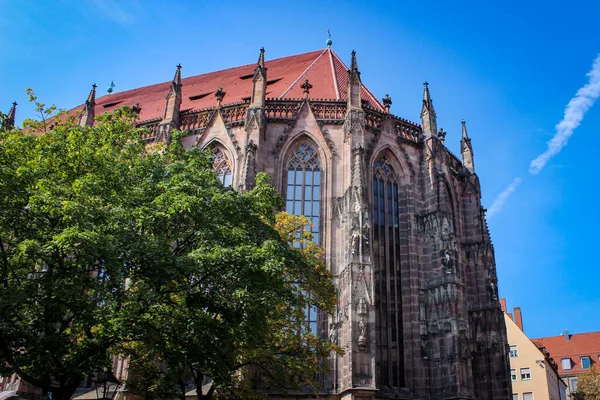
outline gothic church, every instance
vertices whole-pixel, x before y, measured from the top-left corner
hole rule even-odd
[[[444,146],[445,132],[437,129],[436,114],[427,82],[424,86],[420,125],[390,114],[391,98],[387,95],[380,101],[363,85],[354,51],[348,68],[329,46],[322,50],[266,61],[263,48],[257,63],[182,79],[179,65],[173,81],[95,98],[95,86],[82,110],[81,125],[92,125],[94,116],[128,104],[138,112],[141,126],[148,127],[147,141],[169,140],[174,128],[188,132],[182,140],[185,147],[210,147],[214,153],[214,165],[223,183],[243,191],[252,187],[256,172],[267,171],[286,201],[288,212],[307,216],[312,221],[314,237],[325,247],[326,261],[335,278],[340,298],[335,317],[322,317],[313,309],[309,313],[310,328],[343,346],[345,355],[331,359],[331,375],[324,378],[321,399],[458,399],[509,400],[511,391],[504,320],[498,300],[496,268],[474,163],[473,151],[464,120],[462,124],[461,161]]]

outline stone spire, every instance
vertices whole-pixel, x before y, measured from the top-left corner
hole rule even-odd
[[[172,82],[166,97],[165,110],[163,115],[163,119],[159,125],[159,132],[156,139],[158,141],[164,140],[169,143],[171,135],[171,131],[178,128],[180,123],[179,116],[180,108],[182,99],[181,88],[182,87],[181,80],[181,64],[176,65],[176,71]]]
[[[469,138],[467,133],[466,122],[462,119],[462,136],[460,144],[462,160],[463,164],[471,173],[475,173],[474,167],[473,152],[471,143],[471,139]]]
[[[16,110],[17,102],[13,102],[10,110],[4,122],[4,126],[2,127],[6,129],[6,130],[10,130],[14,129],[15,125]]]
[[[95,115],[95,109],[96,91],[97,85],[93,84],[90,92],[87,99],[82,113],[79,122],[79,126],[93,126]]]
[[[265,66],[265,61],[264,57],[265,51],[264,47],[260,49],[260,53],[257,65],[254,71],[253,83],[251,101],[251,107],[255,108],[258,107],[264,107],[265,101],[267,78],[267,69]]]
[[[361,86],[360,73],[358,69],[356,57],[356,53],[353,49],[351,57],[351,66],[348,72],[348,86],[347,90],[348,96],[348,109],[361,109]]]
[[[437,137],[437,128],[436,115],[429,89],[429,85],[428,82],[424,82],[424,87],[423,102],[421,114],[421,118],[423,133],[426,139],[430,137]]]

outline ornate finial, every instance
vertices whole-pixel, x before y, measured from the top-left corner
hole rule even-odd
[[[264,47],[261,47],[260,52],[259,58],[258,61],[258,66],[263,67],[264,67],[264,57],[265,51]]]
[[[389,113],[390,107],[392,104],[392,100],[388,93],[382,100],[382,101],[386,111],[386,113]]]
[[[326,40],[326,44],[328,48],[330,48],[332,44],[331,33],[330,34],[330,29],[327,30],[328,34],[328,39]]]
[[[308,79],[306,79],[304,83],[300,86],[304,91],[304,97],[307,98],[309,98],[308,97],[310,90],[313,86],[314,85],[310,84]]]
[[[181,82],[181,69],[182,67],[180,63],[176,66],[176,70],[175,75],[173,81],[176,84],[180,84]]]
[[[464,138],[468,138],[467,130],[466,125],[466,123],[464,119],[461,121],[462,127],[462,137]]]
[[[224,92],[222,87],[219,87],[217,91],[215,93],[215,97],[216,97],[218,102],[218,106],[220,106],[223,99],[226,94],[226,92]]]
[[[90,105],[94,105],[95,104],[96,92],[97,85],[95,84],[92,85],[92,90],[91,90],[87,100],[86,99],[86,104]]]
[[[113,80],[111,80],[111,83],[107,89],[107,93],[110,94],[113,92],[114,88],[117,85],[115,85]]]
[[[356,58],[356,52],[353,50],[351,54],[351,72],[358,72],[358,70]]]
[[[438,132],[438,137],[442,143],[443,145],[445,141],[445,137],[447,133],[447,132],[444,131],[443,128],[440,128]]]

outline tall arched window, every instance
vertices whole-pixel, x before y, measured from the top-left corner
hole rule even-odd
[[[399,223],[398,184],[393,167],[386,157],[382,157],[374,164],[373,177],[373,253],[375,289],[376,329],[378,349],[376,363],[378,384],[390,387],[404,387],[404,350],[402,320],[402,304],[400,254],[400,236]]]
[[[212,147],[213,157],[212,155],[213,163],[213,167],[222,184],[226,187],[231,186],[232,182],[232,172],[230,162],[225,153],[220,147]]]
[[[311,231],[315,242],[319,243],[320,239],[320,234],[319,230],[320,224],[321,175],[318,155],[313,147],[308,142],[301,142],[294,150],[288,164],[286,203],[286,211],[291,214],[306,216],[312,223]],[[310,331],[317,334],[317,311],[316,307],[312,307],[306,311]]]

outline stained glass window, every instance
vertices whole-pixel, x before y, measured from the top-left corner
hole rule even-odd
[[[315,150],[310,144],[303,142],[297,146],[288,164],[287,177],[286,210],[290,214],[306,216],[311,222],[312,226],[308,227],[313,235],[313,240],[319,244],[320,238],[320,211],[321,189],[321,173],[318,156]],[[310,307],[306,312],[310,330],[315,334],[317,333],[317,311],[316,307]]]
[[[375,285],[376,331],[378,349],[376,362],[379,384],[390,387],[404,387],[404,352],[402,318],[402,304],[400,258],[399,199],[399,189],[394,170],[388,159],[384,157],[380,159],[374,164],[373,177],[373,247],[372,251],[374,267]]]
[[[216,172],[219,179],[224,186],[227,187],[231,186],[232,182],[232,174],[231,169],[230,162],[223,150],[218,147],[212,148],[213,154],[212,158],[213,162],[213,167]]]

